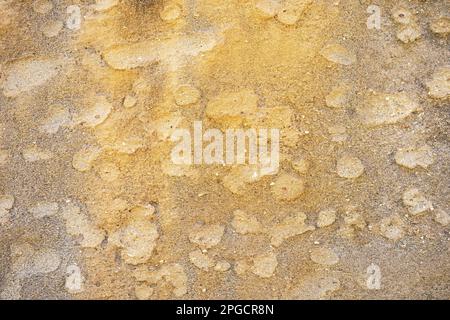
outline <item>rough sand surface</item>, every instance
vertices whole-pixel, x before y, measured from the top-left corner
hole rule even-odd
[[[449,1],[283,0],[101,0],[0,0],[0,298],[5,299],[355,299],[450,299],[450,163],[449,124],[450,100]],[[202,120],[205,128],[272,127],[281,128],[280,169],[264,175],[251,166],[175,165],[170,161],[171,135],[176,128],[192,128],[192,122]],[[381,9],[381,29],[367,27],[372,3]]]

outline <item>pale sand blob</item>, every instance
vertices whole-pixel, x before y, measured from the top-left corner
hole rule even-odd
[[[299,198],[303,193],[305,189],[304,181],[299,177],[295,175],[284,173],[279,176],[279,177],[275,179],[271,188],[272,193],[275,199],[279,201],[293,201]]]
[[[123,106],[126,108],[131,108],[135,106],[137,102],[137,98],[131,95],[127,95],[124,99]]]
[[[350,179],[354,179],[360,177],[364,172],[364,166],[360,159],[354,156],[346,154],[339,158],[337,161],[336,171],[340,177]]]
[[[89,127],[95,127],[103,123],[107,119],[110,114],[112,110],[112,105],[105,96],[100,96],[95,98],[95,101],[92,106],[90,106],[86,109],[82,111],[78,116],[76,122],[82,125]]]
[[[431,30],[435,33],[440,35],[445,36],[449,34],[450,32],[450,17],[447,17],[443,16],[445,17],[440,17],[434,20],[430,25]]]
[[[338,232],[341,237],[348,239],[354,239],[359,232],[363,231],[366,227],[366,222],[364,218],[361,213],[356,210],[358,209],[353,206],[349,206],[345,211],[343,215],[344,221],[344,225],[340,228]]]
[[[392,12],[392,16],[397,23],[405,25],[407,25],[414,21],[413,20],[414,17],[412,12],[408,9],[404,7],[396,7]]]
[[[6,165],[10,156],[9,152],[7,150],[1,149],[0,150],[0,167]]]
[[[343,108],[348,104],[349,100],[349,87],[346,85],[340,85],[335,87],[334,87],[331,91],[326,97],[326,105],[331,108]]]
[[[38,219],[50,216],[53,216],[58,213],[59,207],[58,203],[54,202],[40,202],[29,208],[29,213],[33,215],[34,217]]]
[[[2,226],[9,222],[10,218],[10,211],[13,207],[15,200],[15,198],[11,195],[0,195],[0,226]]]
[[[259,15],[264,18],[272,18],[276,16],[279,11],[281,7],[281,0],[259,0],[255,2],[255,7],[257,10]]]
[[[3,94],[7,97],[16,97],[23,93],[28,92],[37,87],[43,86],[45,84],[59,73],[61,66],[61,61],[56,59],[44,58],[26,58],[12,62],[7,68],[6,77],[2,84]]]
[[[257,111],[258,96],[252,90],[244,90],[236,93],[230,93],[226,92],[219,95],[209,101],[206,110],[206,115],[213,120],[221,124],[234,126],[232,125],[240,126],[246,116],[249,116]]]
[[[90,170],[92,166],[92,164],[99,156],[101,152],[101,148],[94,146],[87,146],[77,152],[73,157],[72,164],[73,168],[81,172],[84,172]]]
[[[65,220],[65,224],[68,235],[69,234],[76,237],[81,236],[80,245],[87,248],[95,248],[101,244],[105,237],[105,232],[94,225],[85,214],[81,212],[81,209],[77,205],[73,204],[69,204],[62,208],[61,213],[62,218]]]
[[[198,245],[203,248],[211,248],[217,245],[221,241],[223,234],[225,230],[225,227],[220,225],[216,224],[212,225],[195,226],[189,234],[189,240],[193,243]]]
[[[139,215],[145,217],[149,217],[153,216],[156,212],[156,208],[151,204],[146,204],[144,205],[139,205],[135,207],[130,210],[130,213],[134,215]]]
[[[210,258],[207,254],[204,253],[200,250],[198,249],[189,253],[189,258],[192,264],[193,264],[198,268],[202,270],[207,272],[208,271],[214,266],[214,260]]]
[[[408,25],[401,28],[397,33],[397,38],[404,43],[410,43],[415,41],[421,37],[422,33],[419,26],[412,24],[413,25]]]
[[[257,218],[248,214],[241,210],[237,210],[233,212],[234,217],[231,223],[232,227],[240,234],[254,234],[261,233],[264,229],[261,223],[257,219]]]
[[[33,263],[34,273],[38,274],[39,273],[49,273],[53,272],[58,269],[61,263],[61,257],[57,252],[50,250],[49,251],[45,251],[41,252],[33,257]]]
[[[435,213],[434,220],[438,223],[445,227],[446,226],[450,224],[450,214],[449,214],[443,210],[439,209],[435,211]]]
[[[220,37],[212,32],[207,32],[200,36],[193,37],[188,35],[181,41],[171,40],[171,39],[160,41],[146,41],[125,45],[115,46],[108,49],[103,53],[103,57],[109,66],[118,70],[126,70],[143,67],[159,61],[163,63],[169,63],[171,68],[176,70],[186,63],[182,57],[189,58],[194,57],[202,53],[212,50],[220,41]]]
[[[382,219],[379,224],[379,229],[381,234],[385,237],[390,240],[397,241],[401,239],[405,234],[404,227],[404,222],[401,218],[396,215],[392,215],[394,216],[387,217]]]
[[[10,246],[13,267],[14,271],[18,278],[23,279],[31,276],[51,273],[57,270],[61,263],[61,257],[59,253],[53,249],[43,248],[38,248],[29,243],[25,242],[23,243],[16,243]]]
[[[291,161],[291,164],[294,170],[299,174],[304,174],[308,173],[309,169],[310,169],[311,165],[310,161],[305,157],[297,157]]]
[[[295,25],[301,17],[303,13],[312,2],[312,0],[283,0],[281,7],[277,11],[276,19],[283,24],[289,26]]]
[[[314,248],[311,252],[310,256],[312,261],[318,264],[326,266],[331,266],[336,264],[339,262],[339,258],[337,254],[332,250],[327,248],[319,247],[321,248]]]
[[[71,121],[71,116],[69,111],[64,106],[55,105],[50,107],[49,106],[50,112],[49,116],[45,119],[40,127],[40,131],[49,134],[55,134],[62,128],[70,125]]]
[[[200,99],[201,95],[200,91],[196,88],[192,86],[188,85],[182,85],[177,88],[174,94],[174,97],[177,105],[181,106],[185,106],[189,105],[194,104]]]
[[[432,204],[419,189],[415,188],[411,188],[406,190],[403,194],[402,198],[403,200],[403,204],[407,207],[410,214],[414,216],[425,213],[434,209]]]
[[[417,148],[411,147],[398,150],[395,155],[395,159],[396,163],[407,168],[412,169],[417,168],[415,167],[419,166],[423,168],[426,168],[434,163],[434,156],[432,150],[430,146],[425,145]]]
[[[139,300],[149,300],[153,294],[154,293],[154,289],[148,285],[146,284],[138,284],[140,285],[136,286],[135,291],[136,298]]]
[[[344,126],[340,125],[336,125],[334,126],[328,127],[328,132],[331,136],[331,141],[339,143],[342,143],[346,141],[349,137],[348,133],[347,135],[347,130]]]
[[[228,173],[222,180],[223,186],[230,191],[235,194],[243,194],[249,186],[258,182],[265,176],[271,173],[262,173],[260,166],[253,165],[251,166],[237,166],[232,168]]]
[[[321,52],[322,56],[331,62],[342,65],[347,66],[351,65],[357,62],[357,60],[356,55],[343,46],[339,44],[331,44],[326,46],[321,50]]]
[[[335,222],[336,218],[336,210],[332,209],[326,209],[321,211],[320,210],[317,221],[317,226],[320,228],[326,227],[331,225]]]
[[[438,69],[433,73],[432,78],[425,83],[428,88],[429,92],[428,93],[431,98],[438,99],[447,99],[450,95],[450,66],[443,66]]]
[[[216,265],[214,266],[214,270],[220,272],[224,272],[228,271],[231,267],[231,264],[228,262],[224,260],[220,260],[222,261],[218,261]]]
[[[33,9],[36,13],[42,14],[46,14],[50,12],[53,8],[53,4],[52,1],[48,0],[35,0],[32,5]]]
[[[26,148],[22,151],[22,155],[25,161],[29,162],[46,161],[51,159],[55,156],[54,155],[53,153],[49,151],[36,146],[31,146]]]
[[[276,247],[278,247],[287,239],[300,235],[309,231],[315,230],[315,226],[310,226],[306,224],[306,220],[307,216],[303,213],[299,212],[288,216],[280,223],[268,229],[268,234],[271,239],[271,244]]]
[[[136,265],[147,262],[151,257],[159,235],[156,225],[150,221],[148,217],[134,213],[129,219],[128,223],[123,227],[119,229],[109,236],[109,241],[113,244],[122,249],[121,252],[121,256],[124,261],[129,264]]]
[[[171,3],[164,6],[164,7],[160,13],[160,15],[161,19],[167,22],[173,21],[179,18],[181,14],[182,10],[180,6],[179,5],[175,3]]]
[[[58,20],[53,20],[55,21],[49,21],[44,24],[41,28],[42,33],[47,37],[50,38],[56,37],[61,31],[64,25],[62,24],[64,23]]]
[[[93,6],[96,11],[106,11],[111,9],[119,4],[119,0],[96,0],[94,5]]]
[[[393,124],[402,120],[418,109],[418,105],[416,101],[411,98],[407,93],[402,92],[402,93],[393,94],[383,93],[376,93],[368,94],[364,106],[359,108],[358,112],[364,124],[371,127],[381,125]]]
[[[306,278],[301,281],[298,287],[291,291],[289,298],[303,300],[314,300],[329,299],[329,296],[340,289],[341,285],[340,281],[337,277],[331,276],[318,275],[314,275]]]
[[[275,272],[278,265],[278,262],[276,254],[272,252],[268,252],[270,253],[259,255],[253,258],[253,265],[250,269],[254,274],[262,278],[268,278],[273,276]]]
[[[152,271],[143,268],[135,270],[134,276],[137,281],[144,282],[151,284],[157,284],[165,282],[169,283],[173,288],[173,293],[175,297],[181,297],[185,295],[188,290],[187,284],[188,279],[183,267],[177,263],[170,264],[166,264],[160,267],[158,270]]]

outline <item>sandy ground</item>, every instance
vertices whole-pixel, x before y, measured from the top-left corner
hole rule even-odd
[[[0,0],[0,298],[5,299],[444,299],[450,298],[449,132],[450,62],[450,7],[448,1],[327,0],[128,0],[81,1],[77,0]],[[169,138],[176,128],[192,128],[193,121],[203,121],[204,128],[281,128],[280,170],[264,175],[251,165],[174,165],[169,158],[174,144]]]

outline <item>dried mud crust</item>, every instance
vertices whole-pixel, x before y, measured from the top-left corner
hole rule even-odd
[[[4,299],[61,298],[86,299],[231,299],[375,299],[450,298],[449,131],[449,7],[447,1],[377,1],[381,11],[381,30],[366,27],[368,1],[283,0],[218,0],[98,1],[4,0],[0,2],[0,297]],[[280,171],[262,175],[256,166],[177,166],[170,162],[171,134],[177,128],[190,128],[199,119],[207,128],[262,128],[270,126],[282,129]],[[375,289],[368,284],[373,269],[380,275],[380,287]]]

